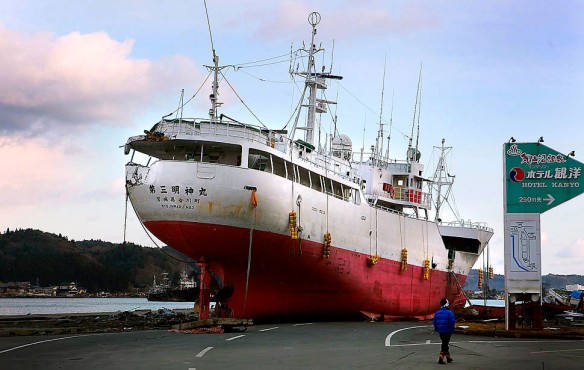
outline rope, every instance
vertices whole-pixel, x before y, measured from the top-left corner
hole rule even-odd
[[[229,82],[223,73],[223,72],[220,71],[221,74],[226,83],[227,83],[236,96],[238,97],[240,101],[256,119],[264,128],[268,128],[267,127],[255,114],[243,100],[239,95],[237,92]]]
[[[159,246],[156,242],[152,237],[140,218],[138,217],[139,222],[146,234],[154,244],[162,252],[170,258],[175,260],[181,262],[189,264],[193,262],[179,259],[169,254],[165,251],[164,251],[163,247]],[[134,205],[130,202],[135,213],[137,214]],[[127,186],[126,184],[126,189],[127,197],[129,197],[129,191],[127,190]],[[125,242],[125,232],[124,234],[124,244]],[[127,211],[126,213],[126,217],[127,219]],[[126,206],[127,208],[127,204],[126,202]]]
[[[256,208],[253,208],[253,218],[252,225],[250,229],[249,244],[248,255],[247,268],[246,279],[246,283],[244,299],[243,310],[243,314],[245,314],[246,305],[249,285],[249,281],[251,265],[252,249],[253,233],[255,225],[256,217]]]
[[[128,207],[129,193],[126,187],[126,193],[125,212],[124,220],[123,239],[123,245],[126,245],[126,240],[127,222],[127,215]]]
[[[205,85],[205,84],[211,75],[211,73],[210,71],[208,75],[206,78],[198,89],[192,97],[190,98],[180,106],[174,111],[163,117],[166,117],[172,115],[176,113],[185,106],[192,100],[195,98],[200,91]]]

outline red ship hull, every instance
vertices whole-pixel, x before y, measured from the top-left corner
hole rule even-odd
[[[286,235],[226,226],[176,221],[150,221],[145,223],[148,229],[161,240],[174,248],[198,261],[205,261],[209,267],[224,283],[233,287],[233,295],[227,300],[234,317],[249,318],[261,321],[311,319],[331,320],[355,318],[362,314],[387,320],[398,318],[429,319],[438,307],[441,297],[448,297],[455,308],[465,305],[459,285],[447,271],[432,269],[428,280],[423,280],[423,267],[410,265],[405,272],[401,270],[401,261],[382,259],[375,265],[368,265],[369,255],[331,246],[330,258],[323,257],[323,243],[310,240],[294,240]],[[466,279],[465,275],[456,275],[462,286]],[[248,279],[248,262],[250,267]]]

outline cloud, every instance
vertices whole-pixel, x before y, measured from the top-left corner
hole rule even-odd
[[[169,57],[161,60],[133,59],[131,55],[134,44],[134,40],[116,41],[104,32],[85,34],[75,32],[60,36],[49,33],[41,33],[30,35],[13,31],[0,26],[0,79],[2,86],[0,93],[0,135],[24,134],[34,136],[49,133],[60,135],[72,131],[83,130],[94,124],[109,125],[130,125],[132,115],[146,106],[155,97],[161,93],[169,90],[176,93],[178,85],[197,77],[197,70],[191,61],[181,56]]]
[[[414,4],[406,4],[400,9],[396,7],[388,11],[385,3],[373,1],[357,2],[349,2],[341,6],[331,6],[327,8],[336,10],[319,10],[305,3],[300,3],[296,1],[283,1],[277,3],[279,8],[266,10],[262,17],[265,18],[256,32],[256,36],[266,39],[274,38],[297,31],[304,35],[308,26],[307,15],[314,11],[321,13],[321,23],[317,28],[344,40],[349,40],[355,36],[362,37],[366,35],[374,39],[390,34],[407,34],[419,30],[434,27],[439,23],[430,7],[424,7]]]
[[[45,139],[38,138],[23,140],[0,138],[0,152],[3,159],[0,163],[0,203],[3,207],[3,216],[8,217],[15,214],[10,210],[25,213],[22,208],[31,207],[38,208],[55,201],[61,202],[67,199],[74,185],[81,181],[82,172],[75,168],[65,148],[60,144],[48,144]]]
[[[560,246],[555,256],[565,259],[569,261],[575,259],[584,260],[584,239],[577,239],[574,243],[570,245]]]

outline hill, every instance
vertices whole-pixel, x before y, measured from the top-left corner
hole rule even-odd
[[[62,236],[31,229],[8,231],[0,235],[0,281],[26,281],[43,286],[57,285],[63,282],[76,282],[78,286],[85,287],[90,294],[102,291],[116,293],[143,290],[152,284],[153,275],[158,275],[162,272],[168,272],[171,279],[176,282],[183,269],[191,274],[199,270],[197,265],[189,258],[167,247],[161,249],[144,247],[130,243],[118,244],[97,240],[74,241]]]
[[[580,275],[563,275],[550,274],[542,276],[542,282],[544,289],[548,288],[565,288],[566,285],[573,284],[577,284],[584,285],[584,276]],[[478,290],[478,276],[479,270],[473,269],[469,275],[464,286],[464,290]],[[498,291],[504,291],[504,275],[495,274],[493,279],[490,279],[488,283],[490,289],[494,289]]]

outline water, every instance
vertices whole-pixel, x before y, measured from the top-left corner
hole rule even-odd
[[[151,310],[155,311],[162,308],[175,309],[193,309],[194,302],[157,302],[149,301],[145,298],[0,298],[0,316],[13,315],[42,314],[87,313],[114,312],[122,311],[147,310]],[[505,307],[505,300],[487,300],[487,306]],[[484,305],[484,299],[472,299],[471,303],[477,305]]]
[[[488,306],[499,307],[505,307],[505,300],[486,299],[486,305]],[[471,299],[470,302],[474,305],[478,305],[482,306],[485,305],[485,300],[483,299]],[[465,306],[468,306],[468,302],[467,305]]]
[[[194,302],[159,302],[149,301],[145,298],[0,298],[0,316],[11,315],[44,314],[85,313],[115,312],[122,311],[147,310],[157,310],[162,308],[175,309],[193,309]]]

